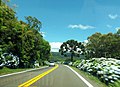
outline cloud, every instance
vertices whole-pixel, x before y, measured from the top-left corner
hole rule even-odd
[[[88,42],[88,40],[84,40],[83,43],[84,41],[84,46],[86,46]]]
[[[111,19],[115,19],[119,16],[116,14],[114,15],[110,14],[107,16]]]
[[[11,5],[14,7],[12,8],[18,8],[18,5],[16,4]]]
[[[112,28],[112,26],[108,24],[109,25],[105,25],[109,28]]]
[[[68,28],[76,29],[77,28],[84,30],[88,29],[92,29],[96,27],[88,25],[86,25],[78,24],[80,25],[69,25]]]
[[[51,50],[51,52],[59,52],[59,49],[62,44],[62,42],[50,42]]]
[[[85,43],[88,43],[88,40],[84,40]]]
[[[44,38],[45,36],[46,38],[45,32],[40,32]]]
[[[115,28],[117,32],[120,28],[120,27],[117,27]]]

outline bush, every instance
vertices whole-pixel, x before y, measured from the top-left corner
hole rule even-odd
[[[73,63],[73,67],[74,65],[76,67],[80,64],[81,60],[77,60]]]
[[[120,60],[115,59],[111,58],[93,58],[89,60],[84,60],[80,61],[80,60],[74,62],[73,65],[74,66],[80,69],[81,70],[82,70],[91,74],[98,77],[101,81],[107,84],[116,82],[116,81],[120,80]]]

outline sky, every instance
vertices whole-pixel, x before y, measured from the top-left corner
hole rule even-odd
[[[88,37],[97,32],[104,34],[111,32],[113,33],[117,32],[117,30],[120,26],[120,0],[11,0],[11,2],[10,3],[15,6],[16,6],[15,10],[17,14],[15,15],[17,16],[19,20],[21,20],[25,21],[24,17],[27,16],[31,16],[35,17],[42,22],[42,26],[41,31],[43,34],[45,40],[49,41],[52,49],[50,50],[56,52],[59,48],[62,43],[68,40],[72,39],[83,42],[83,41],[87,41],[87,37]]]

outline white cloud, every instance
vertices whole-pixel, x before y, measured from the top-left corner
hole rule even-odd
[[[45,37],[46,37],[45,32],[41,32],[42,36]]]
[[[111,19],[115,19],[119,16],[116,14],[114,15],[110,14],[107,16]]]
[[[112,26],[108,24],[109,25],[105,25],[109,28],[112,28]]]
[[[69,25],[68,28],[72,28],[73,29],[78,28],[84,30],[88,29],[92,29],[96,27],[88,25],[87,25],[78,24],[80,25]]]
[[[117,27],[115,28],[117,32],[120,28],[120,27]]]
[[[84,46],[86,46],[88,42],[88,40],[84,40]]]
[[[88,40],[84,40],[85,43],[88,43]]]
[[[13,8],[18,8],[18,5],[17,4],[13,4]]]
[[[51,52],[59,52],[60,47],[62,44],[62,42],[50,42],[51,48]]]

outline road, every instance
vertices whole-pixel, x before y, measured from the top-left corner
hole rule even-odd
[[[63,65],[59,65],[59,67],[45,76],[34,83],[29,87],[88,87],[82,80],[67,67]],[[0,87],[18,87],[18,85],[19,85],[36,76],[42,73],[51,69],[52,67],[49,68],[41,70],[38,70],[25,73],[17,75],[10,76],[6,77],[0,78]]]
[[[47,68],[45,69],[32,71],[20,74],[12,75],[13,76],[8,76],[0,78],[0,87],[19,87],[17,86],[25,82],[30,79],[31,79],[36,76],[52,68],[50,67],[51,68]]]

